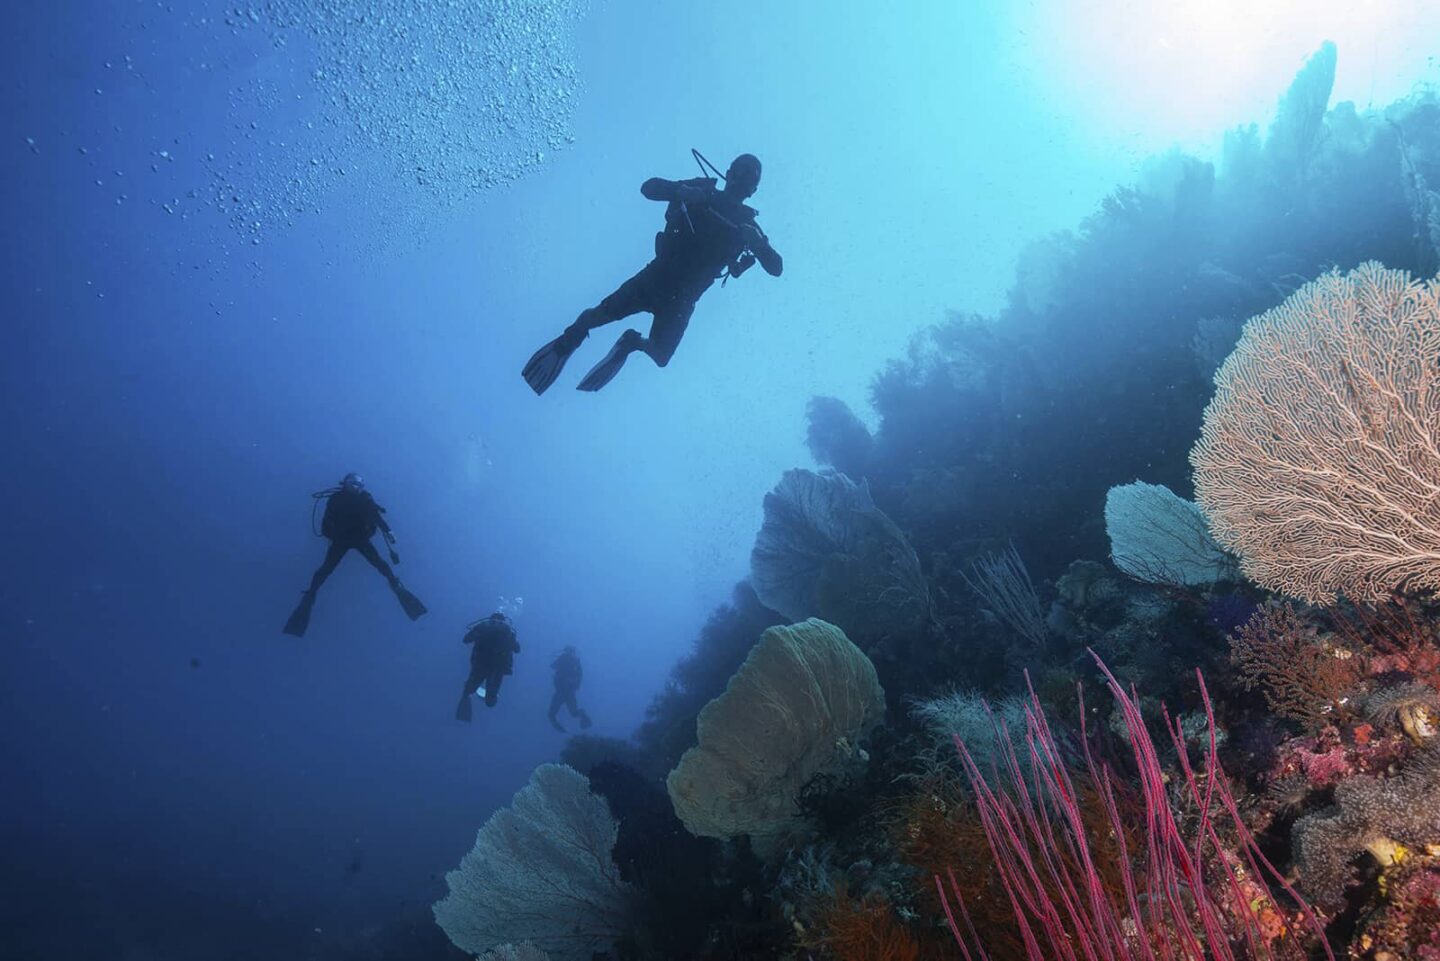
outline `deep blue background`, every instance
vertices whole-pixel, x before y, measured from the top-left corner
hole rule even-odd
[[[585,85],[571,126],[575,142],[506,187],[415,197],[416,216],[394,220],[416,185],[405,180],[319,190],[290,226],[269,224],[257,246],[202,203],[168,214],[162,204],[207,186],[204,155],[236,156],[237,90],[260,69],[297,98],[257,117],[279,134],[321,109],[306,98],[313,54],[301,35],[279,55],[258,35],[199,22],[222,4],[27,3],[9,12],[4,48],[0,296],[6,562],[0,585],[0,775],[11,931],[72,896],[82,924],[104,931],[167,915],[175,891],[316,927],[356,926],[432,898],[481,823],[563,744],[544,722],[552,653],[575,642],[588,666],[583,698],[603,735],[626,736],[709,611],[744,574],[764,492],[786,468],[805,463],[803,409],[812,394],[837,394],[863,412],[870,375],[947,308],[989,310],[999,304],[1024,241],[1075,222],[1155,144],[1138,122],[1130,138],[1103,137],[1063,96],[1065,65],[1039,61],[1026,32],[1047,22],[1042,9],[986,2],[920,4],[909,18],[857,6],[839,19],[821,2],[759,8],[642,2],[599,4],[578,24],[572,56]],[[569,389],[621,328],[600,332],[551,393],[537,400],[517,376],[527,354],[646,261],[660,210],[637,193],[646,176],[693,176],[692,144],[719,163],[750,149],[767,165],[755,206],[787,265],[780,281],[755,273],[705,297],[674,363],[664,372],[638,360],[599,396]],[[401,575],[432,612],[411,625],[373,571],[352,556],[325,588],[304,641],[277,631],[324,549],[309,533],[309,492],[361,470],[400,534]],[[524,596],[518,665],[499,707],[462,726],[450,717],[466,664],[461,629],[504,597]],[[1284,78],[1319,38],[1286,34]],[[1255,94],[1257,120],[1284,84]]]

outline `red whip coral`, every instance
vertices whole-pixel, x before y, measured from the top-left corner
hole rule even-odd
[[[1406,274],[1370,261],[1345,275],[1332,271],[1301,289],[1279,306],[1249,322],[1237,347],[1216,376],[1216,393],[1206,411],[1201,436],[1191,454],[1197,498],[1219,543],[1240,557],[1243,572],[1261,586],[1318,604],[1334,603],[1338,592],[1357,600],[1379,600],[1398,590],[1440,588],[1440,364],[1440,284],[1415,282]]]
[[[1332,960],[1317,918],[1260,851],[1243,820],[1217,756],[1213,714],[1204,683],[1197,672],[1210,733],[1200,770],[1190,765],[1182,727],[1166,717],[1166,727],[1178,756],[1179,776],[1171,782],[1145,726],[1134,693],[1127,693],[1096,657],[1127,728],[1143,799],[1143,838],[1138,849],[1128,845],[1126,823],[1116,802],[1117,775],[1091,754],[1082,724],[1087,777],[1077,782],[1063,762],[1053,734],[1033,690],[1026,712],[1025,744],[1034,774],[1027,779],[1002,724],[996,735],[1001,744],[1000,784],[989,784],[958,737],[957,742],[994,860],[992,868],[1010,901],[1027,956],[1034,961],[1128,958],[1173,961],[1235,961],[1301,955],[1299,929],[1305,927]],[[935,879],[951,932],[967,961],[990,958],[953,870],[947,888],[939,875]],[[1112,852],[1102,852],[1090,843],[1078,801],[1082,783],[1098,792],[1111,822]],[[1111,861],[1120,874],[1119,891],[1111,890],[1102,879],[1102,861]],[[1297,907],[1286,909],[1274,898],[1270,884],[1283,888]]]

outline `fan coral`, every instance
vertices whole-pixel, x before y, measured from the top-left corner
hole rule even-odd
[[[1326,645],[1319,640],[1313,627],[1301,621],[1290,604],[1271,605],[1256,612],[1238,634],[1230,636],[1231,656],[1246,689],[1260,688],[1274,714],[1315,727],[1325,723],[1335,712],[1358,675],[1358,662],[1348,650]]]
[[[686,752],[665,781],[676,812],[689,831],[700,836],[727,838],[747,834],[763,845],[801,826],[794,806],[801,787],[819,772],[838,770],[864,756],[856,743],[883,718],[885,698],[870,660],[835,626],[813,618],[795,626],[768,628],[723,693],[702,710],[697,721],[698,745]]]
[[[595,950],[608,949],[627,929],[633,892],[621,879],[611,856],[619,828],[603,800],[591,793],[587,779],[566,765],[541,765],[507,808],[499,809],[479,830],[474,847],[445,878],[449,893],[432,907],[436,921],[456,946],[476,954],[506,943],[530,941],[559,961],[587,961]]]
[[[764,500],[764,519],[751,554],[751,581],[761,602],[794,622],[817,615],[835,621],[858,637],[895,626],[903,628],[923,622],[930,610],[929,589],[913,547],[892,520],[875,506],[866,483],[858,484],[841,474],[791,470]]]
[[[1107,493],[1104,513],[1112,560],[1117,568],[1129,575],[1145,582],[1175,586],[1206,585],[1234,577],[1234,563],[1210,537],[1202,512],[1194,503],[1180,498],[1164,486],[1137,482],[1113,487]]]
[[[1319,604],[1333,604],[1340,592],[1357,601],[1380,600],[1397,591],[1440,588],[1440,403],[1440,282],[1420,283],[1371,261],[1344,275],[1334,271],[1305,286],[1278,307],[1247,323],[1242,340],[1216,376],[1216,394],[1205,412],[1201,437],[1191,453],[1197,497],[1217,541],[1240,557],[1244,573],[1264,587]]]

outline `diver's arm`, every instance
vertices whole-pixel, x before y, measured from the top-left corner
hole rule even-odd
[[[395,542],[395,537],[391,528],[385,518],[385,509],[376,503],[372,497],[370,502],[374,512],[374,516],[377,526],[382,532],[387,542],[393,545]]]
[[[705,188],[699,187],[692,181],[674,181],[653,177],[642,183],[641,195],[652,201],[692,203],[703,199],[706,193]]]
[[[753,223],[746,223],[741,228],[742,238],[745,244],[756,257],[766,272],[772,276],[780,276],[783,270],[783,260],[778,252],[776,252],[763,232]]]
[[[770,245],[768,238],[764,238],[762,233],[762,240],[759,246],[752,248],[752,251],[756,256],[764,270],[772,276],[779,277],[783,272],[783,260],[780,254]]]

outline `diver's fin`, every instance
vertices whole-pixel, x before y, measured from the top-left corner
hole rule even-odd
[[[456,709],[455,716],[458,721],[469,722],[472,720],[472,708],[470,695],[465,695],[459,702]]]
[[[286,622],[282,630],[284,634],[302,638],[308,628],[315,597],[315,592],[306,590],[303,594],[299,603]]]
[[[608,384],[620,371],[629,355],[636,349],[637,341],[642,337],[638,331],[631,329],[624,332],[604,358],[589,371],[577,386],[578,390],[590,392],[598,391]]]
[[[582,730],[589,729],[592,725],[591,719],[586,711],[581,710],[579,713],[579,725]]]
[[[553,385],[570,357],[587,336],[587,332],[572,325],[558,337],[543,346],[535,352],[522,370],[522,376],[536,394],[541,395]]]
[[[557,718],[552,716],[549,720],[553,728],[560,733],[568,733],[565,727],[559,722]]]
[[[397,580],[392,586],[397,597],[402,607],[411,620],[416,620],[427,613],[427,609],[422,602]]]

